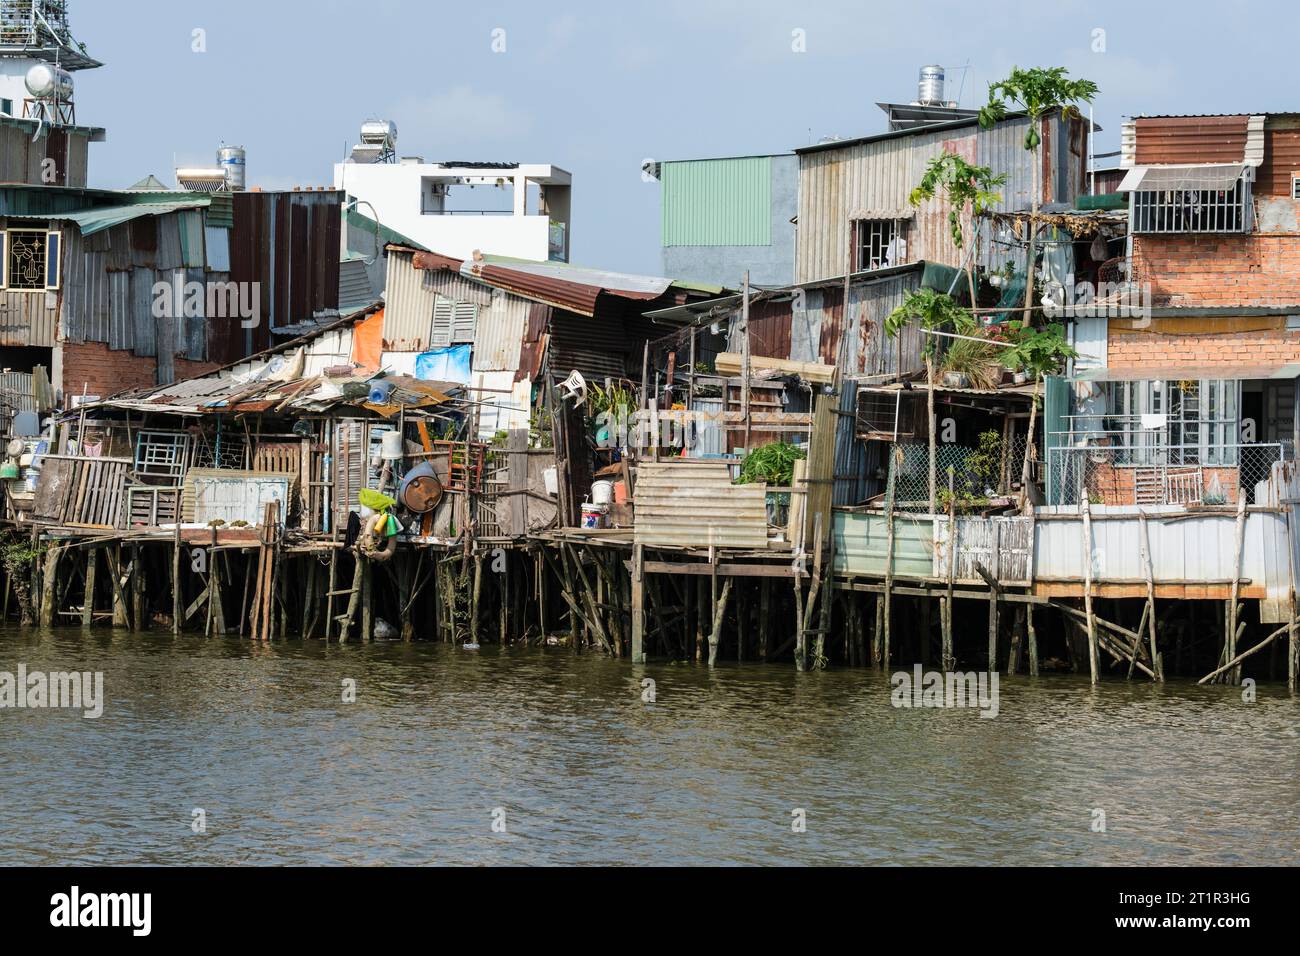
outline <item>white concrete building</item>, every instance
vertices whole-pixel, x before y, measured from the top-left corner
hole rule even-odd
[[[462,259],[472,259],[474,252],[540,261],[568,261],[570,247],[571,173],[549,164],[526,165],[502,163],[426,163],[415,157],[395,163],[346,162],[335,165],[334,186],[346,194],[347,206],[431,250]]]

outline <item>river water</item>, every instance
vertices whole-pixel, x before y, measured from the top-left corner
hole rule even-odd
[[[1256,704],[1243,703],[1240,690],[1107,682],[1096,690],[1077,677],[1003,680],[997,719],[982,719],[977,710],[896,710],[882,674],[842,671],[800,676],[787,666],[636,666],[568,652],[389,644],[344,647],[294,643],[267,648],[182,636],[0,630],[0,672],[103,672],[105,708],[98,721],[70,711],[0,709],[0,864],[1276,864],[1300,863],[1300,704],[1279,687],[1261,687]],[[343,702],[345,681],[355,681],[356,703]],[[654,681],[655,703],[644,702],[646,679]],[[207,831],[194,833],[197,809]]]

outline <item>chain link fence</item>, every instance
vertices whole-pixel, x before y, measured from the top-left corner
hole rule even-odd
[[[977,447],[940,442],[936,447],[936,502],[939,512],[946,512],[950,501],[960,510],[979,507],[1014,496],[1019,493],[1026,446],[1025,436],[1018,435],[1006,440],[995,433],[985,433]],[[895,510],[928,513],[930,506],[929,444],[901,443],[894,446],[890,459],[890,479],[894,492]]]
[[[1086,500],[1095,505],[1125,506],[1142,505],[1195,505],[1212,506],[1235,505],[1244,494],[1248,504],[1260,503],[1256,487],[1271,478],[1274,466],[1285,459],[1285,448],[1280,444],[1214,446],[1211,450],[1193,446],[1094,446],[1051,449],[1048,462],[1047,495],[1050,505],[1076,506]]]

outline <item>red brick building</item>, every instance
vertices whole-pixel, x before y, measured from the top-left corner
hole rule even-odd
[[[1143,116],[1124,125],[1122,163],[1127,173],[1119,189],[1128,198],[1129,224],[1125,276],[1142,307],[1136,314],[1075,317],[1075,339],[1092,345],[1050,422],[1047,446],[1058,459],[1057,473],[1123,474],[1121,504],[1224,503],[1253,497],[1278,460],[1294,460],[1296,437],[1296,379],[1300,372],[1300,114],[1244,114],[1216,116]],[[1094,498],[1111,499],[1109,491],[1093,489]]]

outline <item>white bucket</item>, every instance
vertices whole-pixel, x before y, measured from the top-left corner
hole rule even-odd
[[[606,507],[612,504],[614,499],[614,486],[612,482],[604,481],[597,481],[593,483],[591,493],[592,503],[599,507]]]
[[[398,430],[383,433],[381,441],[381,457],[386,461],[397,461],[403,459],[405,451],[403,433]]]

